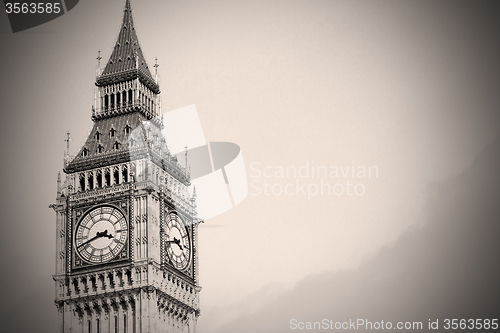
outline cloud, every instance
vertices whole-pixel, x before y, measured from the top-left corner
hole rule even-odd
[[[498,202],[500,195],[500,136],[479,154],[472,165],[459,176],[429,186],[426,210],[427,217],[425,225],[417,226],[403,234],[391,248],[385,248],[376,256],[367,260],[355,270],[324,273],[306,278],[270,302],[262,303],[258,311],[240,312],[239,316],[215,332],[221,333],[232,332],[290,332],[290,319],[305,322],[312,322],[327,319],[338,321],[365,319],[372,321],[410,322],[421,321],[425,332],[429,320],[439,319],[441,329],[445,318],[456,319],[497,318],[500,305],[500,268],[498,264],[498,254],[500,250],[500,206]]]

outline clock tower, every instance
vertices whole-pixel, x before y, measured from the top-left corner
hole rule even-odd
[[[56,203],[50,206],[56,211],[56,240],[55,302],[59,319],[58,332],[98,333],[195,332],[197,319],[200,314],[197,253],[197,228],[201,220],[197,218],[195,191],[190,188],[190,172],[170,153],[162,134],[163,124],[159,103],[160,90],[156,78],[152,76],[142,52],[133,23],[130,0],[126,0],[122,23],[116,43],[104,70],[96,76],[95,101],[92,112],[93,127],[88,138],[75,156],[67,155],[64,164],[65,181],[58,175]]]

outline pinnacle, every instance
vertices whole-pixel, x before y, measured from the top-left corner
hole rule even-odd
[[[149,70],[147,63],[141,49],[137,35],[134,26],[131,7],[130,0],[126,0],[122,23],[115,46],[102,74],[97,80],[97,85],[101,86],[125,81],[133,79],[137,77],[146,85],[150,87],[154,92],[158,93],[159,89]]]

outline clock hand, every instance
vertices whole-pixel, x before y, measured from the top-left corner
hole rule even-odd
[[[177,244],[181,251],[183,251],[183,250],[180,243],[180,239],[176,239],[174,236],[174,240],[176,244]]]
[[[105,231],[101,233],[102,238],[103,237],[107,237],[109,239],[113,238],[113,235],[109,234],[108,233],[107,228]]]
[[[94,240],[100,237],[106,237],[110,239],[114,237],[110,234],[108,234],[107,228],[105,231],[101,232],[96,232],[96,236],[85,242],[78,246],[78,248],[93,241]]]
[[[173,243],[177,244],[178,248],[179,247],[181,251],[183,250],[180,243],[180,239],[178,239],[174,237],[174,240],[165,241],[168,243]]]
[[[174,236],[173,241],[170,242],[178,243],[176,242],[180,241],[175,237]]]
[[[85,242],[78,246],[78,248],[89,243],[98,238],[102,236],[99,234],[101,233],[97,232],[96,236]]]
[[[178,239],[174,237],[174,240],[169,240],[165,242],[172,243],[176,243],[176,244],[181,240],[178,240]]]

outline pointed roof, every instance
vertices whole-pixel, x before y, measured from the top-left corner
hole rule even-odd
[[[161,127],[154,122],[150,121],[142,114],[138,112],[129,114],[121,115],[111,118],[101,119],[95,123],[86,141],[74,158],[66,165],[63,171],[68,174],[137,160],[147,158],[181,182],[189,185],[191,172],[178,162],[176,156],[171,154],[164,140],[156,140],[163,137]],[[126,130],[127,126],[131,130]],[[96,135],[99,131],[100,135]]]
[[[98,78],[96,84],[100,86],[126,81],[139,77],[142,83],[147,86],[156,93],[159,93],[159,88],[152,76],[150,72],[140,46],[133,22],[130,0],[126,0],[122,24],[119,33],[115,46],[102,74]]]

